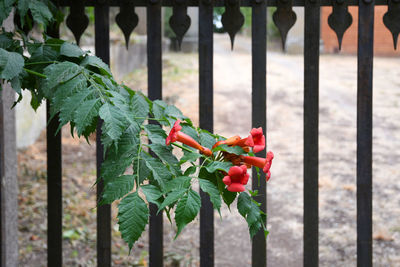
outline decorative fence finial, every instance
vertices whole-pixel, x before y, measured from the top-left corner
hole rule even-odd
[[[89,25],[89,19],[87,15],[85,13],[85,9],[84,2],[82,1],[76,1],[70,8],[70,12],[67,18],[66,22],[67,26],[72,32],[78,45],[79,45],[81,36]]]
[[[137,25],[139,20],[138,16],[135,12],[135,8],[133,2],[129,1],[122,1],[120,7],[120,11],[117,15],[115,19],[117,24],[122,31],[124,35],[125,39],[126,49],[130,48],[129,47],[129,44],[130,36],[132,32]]]
[[[351,15],[348,11],[348,7],[344,0],[333,0],[333,10],[331,14],[329,15],[328,20],[328,24],[336,34],[338,39],[339,46],[339,50],[341,50],[341,48],[343,36],[345,32],[351,25],[353,20]]]
[[[190,18],[187,14],[187,9],[186,0],[175,0],[174,3],[173,10],[173,14],[170,18],[169,23],[176,36],[178,43],[179,51],[181,48],[181,44],[184,36],[190,27],[191,23],[191,19]]]
[[[288,31],[292,28],[295,23],[297,19],[296,13],[292,10],[292,6],[293,6],[292,0],[278,0],[277,5],[277,9],[274,13],[273,16],[273,20],[275,24],[279,30],[281,36],[282,44],[282,48],[285,52],[285,45]]]
[[[233,50],[234,45],[234,41],[236,33],[240,30],[244,23],[245,18],[244,17],[240,10],[240,0],[229,0],[225,1],[225,11],[223,15],[222,16],[221,21],[223,25],[223,27],[228,33],[230,37],[231,41],[231,49]]]
[[[388,11],[384,14],[383,19],[384,25],[388,28],[391,33],[393,38],[394,47],[395,51],[397,48],[397,44],[398,36],[400,32],[400,1],[398,0],[389,0],[388,3]]]

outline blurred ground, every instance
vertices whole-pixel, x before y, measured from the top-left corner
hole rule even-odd
[[[356,266],[356,124],[357,58],[352,56],[322,55],[320,61],[320,230],[320,266]],[[268,56],[267,96],[268,124],[267,137],[268,149],[274,151],[276,157],[272,169],[272,177],[268,185],[268,266],[302,266],[303,210],[303,57],[299,55],[286,55],[272,51]],[[373,198],[374,266],[400,266],[400,164],[400,119],[398,115],[400,100],[400,61],[396,58],[374,58],[374,181]],[[68,128],[63,130],[64,266],[96,266],[95,203],[95,144],[89,145],[83,140],[71,139]],[[215,38],[214,79],[215,90],[214,103],[215,132],[227,136],[237,134],[246,135],[251,128],[251,47],[249,39],[236,37],[235,50],[231,52],[228,36],[218,34]],[[20,266],[46,266],[46,153],[45,134],[33,145],[19,153],[20,211]],[[167,53],[163,58],[163,96],[167,101],[176,105],[196,123],[198,119],[198,54]],[[222,209],[222,221],[216,213],[215,220],[216,266],[249,266],[251,258],[251,246],[246,225],[233,204],[232,212]],[[175,227],[164,221],[164,234],[166,266],[198,266],[198,218],[173,242]],[[137,243],[129,257],[127,247],[120,238],[116,227],[113,231],[113,266],[147,266],[147,234]],[[139,69],[123,78],[123,82],[132,88],[146,91],[147,69]]]

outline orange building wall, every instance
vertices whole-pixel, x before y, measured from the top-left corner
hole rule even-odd
[[[387,11],[387,7],[381,6],[377,6],[375,9],[374,41],[374,55],[389,56],[400,56],[400,40],[398,43],[397,50],[394,50],[392,36],[389,30],[383,25],[383,16]],[[324,51],[328,53],[334,53],[338,52],[338,47],[339,47],[336,35],[332,29],[328,26],[328,17],[332,11],[332,7],[323,7],[321,17],[321,35],[324,45]],[[349,7],[349,11],[353,18],[353,23],[344,34],[342,42],[342,48],[340,53],[351,54],[356,54],[357,52],[358,17],[358,7]]]

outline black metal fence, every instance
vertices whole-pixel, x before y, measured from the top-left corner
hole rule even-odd
[[[266,115],[266,82],[267,6],[277,6],[273,19],[279,30],[284,44],[287,33],[296,21],[296,16],[292,10],[292,6],[304,6],[305,12],[304,51],[304,266],[318,266],[318,162],[319,81],[320,11],[320,6],[334,6],[328,25],[336,32],[340,43],[344,33],[351,23],[349,19],[348,6],[359,6],[358,40],[357,150],[357,265],[363,267],[372,266],[372,95],[374,6],[379,5],[389,6],[384,19],[385,26],[392,32],[395,45],[400,29],[400,0],[225,0],[97,0],[76,1],[68,0],[60,0],[58,5],[72,7],[66,22],[78,42],[89,21],[85,13],[85,6],[95,6],[95,54],[109,64],[109,6],[121,6],[117,21],[128,42],[130,34],[138,22],[134,7],[139,6],[147,7],[147,32],[148,96],[152,99],[162,99],[162,24],[161,15],[163,6],[173,6],[175,22],[171,27],[180,41],[191,23],[187,19],[187,6],[199,7],[199,101],[200,127],[213,132],[213,7],[225,6],[224,26],[233,41],[235,35],[241,27],[242,17],[240,11],[241,6],[252,7],[252,126],[267,128]],[[48,127],[48,266],[62,266],[62,252],[61,135],[54,135],[56,128],[51,122]],[[206,194],[201,194],[202,204],[200,215],[200,266],[214,266],[214,247],[213,208]],[[109,205],[98,207],[97,220],[97,258],[98,266],[111,266],[111,210]],[[163,233],[162,214],[156,215],[156,207],[151,207],[149,248],[150,266],[163,266]],[[252,266],[266,266],[266,243],[262,232],[258,232],[252,243]],[[261,179],[261,184],[253,183],[253,188],[263,192],[258,197],[262,210],[266,209],[266,188],[265,179]],[[102,161],[103,149],[97,137],[97,172]],[[102,185],[98,184],[98,192],[102,191]],[[101,126],[96,133],[99,138]],[[258,155],[265,156],[265,150]]]

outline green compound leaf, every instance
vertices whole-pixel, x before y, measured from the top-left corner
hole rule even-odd
[[[166,164],[168,165],[170,170],[175,176],[179,176],[182,175],[182,171],[181,171],[179,163],[175,156],[172,154],[172,150],[171,148],[164,145],[158,144],[150,144],[149,146],[154,153]]]
[[[155,180],[156,180],[162,189],[164,188],[166,183],[171,180],[172,176],[168,169],[167,168],[162,162],[157,159],[153,158],[148,158],[150,159],[146,159],[146,165],[151,171]]]
[[[239,146],[232,146],[232,147],[225,144],[221,144],[223,145],[218,146],[212,150],[214,151],[212,152],[221,151],[222,151],[238,155],[245,154],[244,150]]]
[[[112,202],[121,198],[127,194],[132,191],[133,187],[134,187],[135,175],[122,175],[110,181],[106,182],[104,188],[102,196],[102,198],[99,204],[101,205],[106,204],[111,204]]]
[[[205,130],[200,130],[200,143],[201,145],[210,149],[212,148],[212,147],[216,142],[216,140],[214,136],[207,131]]]
[[[264,226],[264,222],[266,217],[264,213],[259,209],[259,207],[255,201],[245,192],[243,192],[239,194],[239,195],[237,203],[237,207],[239,212],[246,220],[248,224],[249,232],[252,239],[254,236],[259,230],[262,226],[264,229],[264,233],[267,234],[267,232]]]
[[[178,189],[173,191],[172,191],[167,195],[162,203],[159,207],[158,212],[159,212],[163,209],[179,200],[187,191],[187,189]]]
[[[41,1],[33,0],[29,1],[29,8],[32,14],[33,18],[37,23],[41,24],[46,28],[47,25],[53,20],[53,16],[49,9],[47,5]]]
[[[0,79],[10,80],[17,76],[23,71],[24,63],[24,58],[19,54],[15,52],[9,52],[1,48],[0,49]]]
[[[86,56],[83,60],[80,65],[87,68],[92,69],[99,70],[97,71],[101,73],[100,74],[110,77],[112,76],[111,72],[107,64],[106,64],[99,58],[95,56]]]
[[[140,93],[136,93],[133,97],[131,101],[131,104],[132,112],[136,119],[135,120],[140,124],[142,124],[144,122],[148,115],[149,111],[149,105],[145,99]]]
[[[164,189],[164,192],[168,192],[179,189],[189,189],[191,185],[191,179],[193,178],[186,176],[182,176],[175,178],[170,181],[166,183],[166,185]]]
[[[209,173],[213,173],[217,171],[218,170],[223,171],[227,173],[229,172],[229,169],[234,165],[230,162],[220,162],[217,161],[213,162],[207,166],[206,167],[206,168]]]
[[[47,77],[42,87],[42,91],[46,97],[51,98],[54,93],[54,88],[58,85],[69,81],[79,75],[83,71],[82,67],[76,64],[71,62],[66,61],[64,62],[52,64],[48,66],[44,69],[44,73]]]
[[[178,230],[177,228],[177,233],[175,237],[176,238],[187,224],[191,222],[196,217],[200,210],[201,205],[201,201],[200,197],[198,193],[191,189],[180,199],[180,200],[177,205],[177,207],[175,213],[175,220]]]
[[[69,122],[69,121],[73,121],[75,114],[76,111],[89,95],[91,95],[91,91],[87,90],[83,90],[83,91],[78,92],[66,98],[61,107],[60,112],[60,126],[61,126]]]
[[[125,116],[125,115],[120,109],[113,105],[109,103],[106,103],[100,108],[99,113],[100,118],[104,120],[103,129],[103,131],[111,140],[116,142],[122,134],[124,130],[126,127],[127,122]]]
[[[146,200],[151,203],[156,204],[158,208],[160,206],[162,202],[161,199],[163,195],[159,188],[156,186],[149,184],[139,187],[143,190],[142,191],[146,197]]]
[[[189,152],[185,150],[184,151],[184,155],[180,160],[180,164],[182,164],[189,161],[190,162],[194,162],[201,157],[202,157],[202,155],[193,150],[193,152]]]
[[[93,100],[89,100],[82,103],[75,112],[74,121],[78,136],[80,136],[84,133],[86,128],[91,125],[96,118],[98,114],[98,112],[101,106],[101,103],[100,99],[91,99]]]
[[[170,125],[168,120],[165,117],[165,109],[167,106],[167,105],[164,101],[158,100],[154,100],[156,101],[153,101],[152,109],[152,113],[155,119],[156,119],[160,122],[159,123],[165,126],[169,126]]]
[[[118,208],[118,217],[119,230],[124,241],[128,243],[129,249],[131,250],[134,243],[138,240],[145,228],[148,222],[149,212],[147,205],[139,195],[135,192],[128,195],[119,203]]]
[[[210,200],[213,205],[214,209],[218,210],[219,214],[220,213],[221,201],[221,199],[219,191],[216,185],[213,183],[207,180],[203,179],[199,179],[199,182],[200,188],[210,196]]]
[[[166,140],[165,142],[167,136],[165,132],[160,126],[153,124],[147,124],[149,125],[145,125],[144,128],[149,138],[152,143],[157,144],[165,145]]]
[[[71,43],[66,42],[62,44],[60,50],[60,55],[66,56],[67,57],[71,57],[78,58],[85,55],[86,53],[78,46]]]

